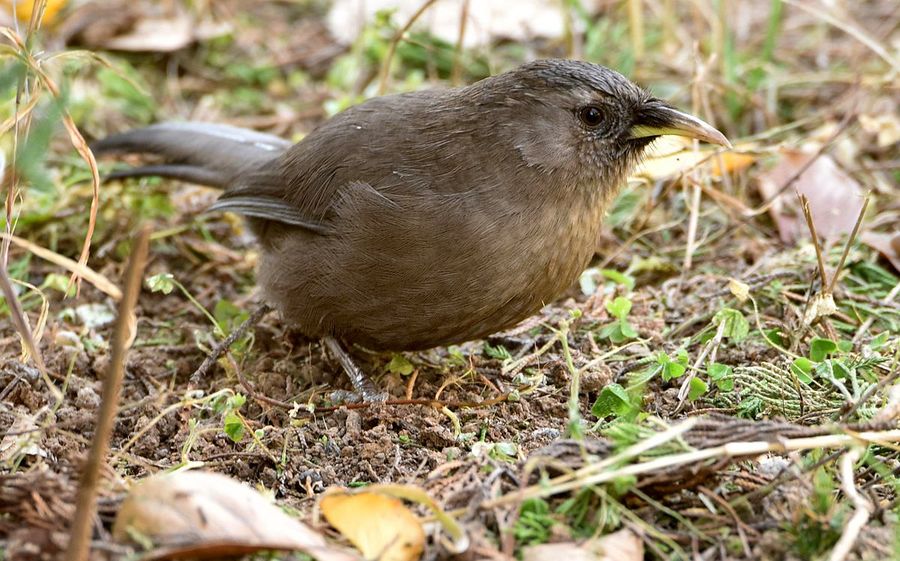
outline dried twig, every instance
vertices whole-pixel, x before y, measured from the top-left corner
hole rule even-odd
[[[806,220],[807,225],[811,235],[817,258],[821,284],[821,292],[827,292],[826,288],[828,284],[827,274],[825,270],[824,259],[815,224],[811,212],[808,199],[805,194],[798,192],[797,195],[800,201],[802,211]]]
[[[117,411],[127,354],[136,334],[136,320],[134,312],[140,290],[143,273],[147,259],[150,229],[145,227],[139,233],[127,268],[122,299],[119,303],[117,321],[114,329],[109,367],[103,382],[101,403],[97,415],[96,428],[88,457],[81,476],[76,503],[76,512],[72,525],[66,556],[67,561],[82,561],[88,558],[90,540],[96,508],[95,502],[101,469],[107,454]]]
[[[256,325],[261,319],[266,314],[273,309],[268,304],[262,303],[250,314],[250,316],[235,329],[224,339],[216,345],[190,378],[190,384],[197,384],[201,379],[207,375],[209,371],[222,354],[224,353],[252,327]]]
[[[48,389],[52,394],[56,403],[61,402],[63,396],[59,389],[53,384],[32,333],[29,323],[14,289],[5,264],[0,263],[0,289],[9,307],[11,320],[23,343],[29,355],[37,367]]]
[[[384,95],[387,90],[387,86],[390,72],[390,68],[397,46],[405,34],[424,12],[432,6],[438,0],[426,0],[419,8],[397,32],[392,39],[389,45],[388,51],[385,56],[383,61],[379,80],[378,95]]]
[[[860,493],[855,484],[855,477],[854,466],[861,456],[862,447],[857,446],[848,451],[840,460],[841,487],[844,493],[848,497],[855,507],[854,513],[845,526],[840,538],[829,556],[829,561],[843,561],[850,553],[861,531],[868,521],[874,511],[874,506],[864,497]]]
[[[840,272],[843,268],[852,245],[857,236],[870,200],[870,193],[867,193],[853,228],[848,238],[846,243],[838,265],[829,284],[827,292],[833,294]]]
[[[676,454],[671,454],[647,461],[615,468],[614,466],[681,436],[694,426],[696,419],[690,418],[668,430],[657,434],[626,449],[622,452],[573,472],[533,486],[482,503],[481,508],[492,508],[497,506],[517,503],[530,498],[546,497],[573,490],[608,482],[622,477],[647,474],[689,465],[694,469],[702,462],[713,459],[736,458],[772,453],[783,453],[791,451],[847,447],[862,442],[900,442],[900,430],[852,432],[848,434],[836,434],[769,441],[764,440],[731,442],[718,446]]]
[[[462,69],[462,52],[469,15],[469,8],[470,0],[463,0],[460,13],[460,24],[456,44],[454,50],[451,74],[451,84],[455,86],[459,85],[461,81]]]

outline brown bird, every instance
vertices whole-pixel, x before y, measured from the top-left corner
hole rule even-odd
[[[224,192],[210,210],[234,211],[247,217],[262,249],[257,279],[267,300],[307,336],[323,338],[368,400],[378,397],[337,342],[355,343],[373,350],[416,350],[477,339],[510,327],[536,312],[573,284],[593,255],[605,210],[649,145],[658,136],[672,133],[730,147],[726,138],[710,125],[661,101],[613,70],[594,64],[570,60],[540,60],[462,88],[408,93],[371,99],[332,117],[295,145],[270,135],[223,125],[192,122],[159,124],[106,138],[92,146],[98,152],[130,152],[159,156],[164,163],[116,172],[114,177],[161,176],[222,188]]]

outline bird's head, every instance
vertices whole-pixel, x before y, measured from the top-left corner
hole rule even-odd
[[[497,102],[509,114],[502,122],[506,137],[512,141],[526,165],[566,179],[577,184],[599,184],[611,188],[621,184],[653,140],[662,135],[679,135],[729,147],[730,143],[722,133],[700,119],[681,111],[658,99],[620,74],[603,66],[580,61],[551,59],[532,62],[506,74],[495,77],[500,87],[492,90],[508,92]]]

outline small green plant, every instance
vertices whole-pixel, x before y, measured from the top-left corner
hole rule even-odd
[[[638,333],[630,323],[627,318],[632,308],[632,303],[630,299],[620,296],[611,301],[606,302],[605,306],[610,315],[616,318],[614,322],[604,327],[599,331],[598,336],[603,339],[608,339],[612,342],[618,344],[637,337]]]
[[[403,376],[407,376],[413,373],[414,367],[412,363],[402,354],[396,353],[392,357],[387,366],[388,371],[394,374],[398,374]]]
[[[632,418],[639,410],[639,404],[635,404],[634,401],[624,387],[617,383],[613,383],[607,385],[603,388],[592,406],[591,411],[593,415],[600,419],[604,419],[609,417],[624,418]]]
[[[716,313],[712,320],[713,325],[721,329],[723,339],[728,339],[735,343],[739,343],[745,339],[748,335],[750,330],[750,325],[743,313],[738,310],[731,308],[723,308]]]
[[[210,321],[219,336],[224,337],[225,333],[219,321],[198,301],[193,297],[184,285],[177,280],[172,273],[161,273],[147,278],[147,285],[151,292],[159,292],[168,295],[176,288]]]
[[[668,381],[679,378],[686,373],[689,358],[686,350],[682,348],[677,351],[674,359],[664,352],[660,352],[657,356],[657,363],[659,367],[658,371],[664,381]]]
[[[240,393],[228,396],[224,396],[213,403],[213,410],[222,416],[223,422],[223,430],[228,437],[234,442],[240,442],[243,438],[245,431],[245,422],[239,411],[246,401],[246,397]]]
[[[544,499],[535,498],[524,500],[521,506],[519,518],[513,529],[517,541],[524,546],[526,545],[546,543],[550,537],[552,527],[556,522],[552,516],[549,504]]]
[[[491,358],[503,361],[511,359],[511,355],[507,349],[502,345],[493,346],[486,342],[483,345],[483,350],[484,354]]]
[[[714,382],[718,390],[723,391],[732,391],[734,388],[734,375],[732,367],[721,363],[710,363],[707,368],[707,373],[711,381]]]

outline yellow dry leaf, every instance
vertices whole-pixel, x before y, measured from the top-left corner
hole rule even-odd
[[[14,5],[16,17],[20,22],[26,22],[30,21],[36,0],[0,0],[0,2],[5,8],[12,9]],[[54,23],[57,14],[67,5],[67,0],[47,0],[45,10],[42,18],[41,23],[45,25]]]
[[[678,137],[664,136],[654,142],[649,149],[647,156],[634,173],[634,177],[647,179],[654,181],[677,176],[691,170],[699,165],[709,165],[710,173],[713,177],[719,177],[725,172],[739,171],[748,167],[756,161],[756,156],[747,153],[727,152],[717,155],[710,149],[693,150],[691,140]],[[742,150],[751,150],[753,146],[747,145],[738,148]]]
[[[325,495],[320,502],[320,507],[326,520],[359,549],[367,560],[390,561],[417,561],[424,551],[425,533],[419,520],[398,499],[380,494],[366,492],[355,494],[341,491]]]
[[[739,302],[744,302],[749,297],[749,293],[750,289],[749,285],[736,279],[731,278],[733,279],[729,279],[728,287],[731,293],[737,298]]]

